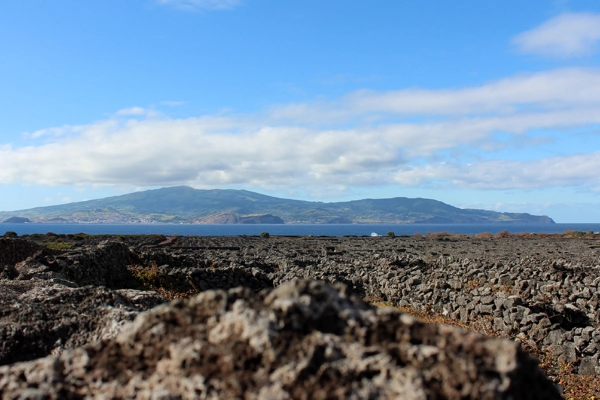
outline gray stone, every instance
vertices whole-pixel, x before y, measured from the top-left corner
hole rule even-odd
[[[519,297],[515,296],[509,296],[505,301],[504,299],[503,307],[506,309],[510,309],[515,307],[520,306],[523,304],[523,300]]]
[[[586,357],[581,360],[578,370],[578,374],[583,375],[595,375],[596,373],[596,367],[598,367],[598,361],[590,357]]]
[[[499,285],[506,286],[512,286],[514,283],[513,279],[508,275],[503,275],[499,277],[499,282],[498,280]]]
[[[558,330],[550,331],[544,340],[544,344],[548,346],[554,346],[563,344],[563,338],[564,330],[560,329],[556,329]]]
[[[478,314],[483,315],[490,315],[492,314],[494,310],[492,305],[486,305],[480,304],[475,307],[475,310]]]

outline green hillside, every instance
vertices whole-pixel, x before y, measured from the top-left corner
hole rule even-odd
[[[376,223],[477,223],[512,222],[553,223],[552,219],[546,216],[538,216],[522,213],[501,213],[492,211],[457,208],[439,201],[429,199],[400,197],[385,199],[369,199],[330,203],[302,201],[272,197],[244,190],[200,190],[185,186],[180,186],[139,192],[118,196],[81,202],[0,213],[0,222],[13,217],[28,218],[33,222],[84,222],[113,223],[149,223],[153,222],[174,223],[213,223],[220,220],[219,215],[262,216],[269,214],[280,218],[287,223],[327,223],[331,222]]]

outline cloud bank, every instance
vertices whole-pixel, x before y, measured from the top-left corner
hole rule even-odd
[[[595,190],[600,188],[600,152],[561,150],[555,154],[518,159],[508,156],[505,151],[535,143],[535,132],[552,131],[547,140],[554,141],[553,135],[569,135],[572,129],[600,126],[600,70],[569,68],[511,77],[475,87],[456,89],[425,90],[416,88],[387,92],[359,91],[328,103],[285,105],[251,115],[209,115],[183,119],[173,119],[137,106],[117,111],[112,117],[85,125],[50,128],[27,134],[28,146],[0,145],[0,182],[57,185],[84,184],[150,186],[186,184],[198,187],[220,187],[234,185],[272,189],[304,189],[322,192],[384,185],[435,186],[481,189],[502,189],[576,186]]]
[[[568,57],[589,55],[595,52],[598,48],[598,44],[600,41],[600,14],[586,13],[567,13],[558,16],[529,31],[522,33],[514,38],[514,43],[521,52],[536,54],[544,56],[564,58]]]

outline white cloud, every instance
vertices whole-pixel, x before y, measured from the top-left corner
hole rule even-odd
[[[130,107],[132,108],[127,108],[119,110],[118,110],[116,114],[125,116],[128,115],[142,115],[146,114],[146,110],[144,108],[140,107]]]
[[[449,115],[490,114],[512,114],[523,108],[534,109],[555,109],[584,106],[600,106],[600,69],[566,68],[529,74],[521,74],[477,87],[457,89],[426,90],[417,88],[386,92],[364,91],[355,92],[335,102],[323,104],[294,104],[274,108],[271,112],[271,118],[284,120],[321,122],[343,120],[365,114],[378,114],[383,117],[389,114],[407,117],[418,115],[440,116]]]
[[[222,10],[231,9],[241,4],[241,0],[156,0],[157,4],[164,5],[170,5],[186,10],[200,10],[205,9]]]
[[[430,184],[485,189],[577,186],[599,188],[600,153],[593,144],[579,154],[530,159],[520,162],[502,159],[478,162],[478,156],[463,160],[447,154],[465,151],[475,154],[510,147],[512,138],[522,146],[538,142],[527,137],[530,132],[538,130],[563,130],[600,125],[600,71],[595,69],[560,69],[540,73],[516,76],[472,88],[432,90],[410,89],[391,92],[357,92],[327,104],[301,104],[273,109],[267,113],[244,116],[229,114],[182,119],[170,119],[140,107],[133,107],[119,111],[110,118],[85,125],[50,128],[32,136],[32,142],[43,136],[43,142],[25,147],[0,145],[0,183],[20,182],[53,185],[113,185],[148,186],[188,184],[198,187],[239,186],[274,189],[297,189],[320,193],[334,188],[363,187],[396,184],[415,186]],[[500,132],[505,139],[499,143],[495,135]]]
[[[72,129],[68,126],[64,126],[62,127],[56,127],[38,130],[31,133],[25,133],[24,135],[27,137],[34,138],[32,139],[38,138],[44,136],[61,136],[65,134]]]
[[[568,57],[589,55],[593,53],[597,50],[600,39],[600,14],[586,13],[565,13],[554,18],[533,29],[520,34],[515,37],[513,41],[520,51],[526,53],[530,53],[554,57]]]
[[[426,166],[407,168],[399,172],[395,176],[396,182],[407,185],[418,185],[428,181],[449,182],[454,186],[473,189],[528,189],[554,187],[565,187],[588,186],[595,190],[600,188],[600,176],[597,172],[600,168],[600,152],[551,157],[529,161],[491,160],[468,165],[447,163],[435,165],[431,164]]]
[[[295,127],[244,126],[244,130],[236,121],[205,117],[180,120],[119,121],[114,119],[74,128],[80,135],[49,144],[15,150],[7,148],[0,151],[0,182],[20,181],[47,184],[103,183],[109,184],[167,185],[185,183],[210,186],[242,183],[251,185],[281,187],[313,181],[325,185],[333,183],[340,177],[356,184],[366,184],[360,180],[374,178],[378,171],[395,165],[397,156],[395,150],[386,145],[385,140],[376,140],[352,131],[316,131]]]

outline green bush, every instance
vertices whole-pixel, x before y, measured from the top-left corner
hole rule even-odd
[[[265,239],[270,237],[270,234],[267,232],[262,232],[261,234],[260,232],[260,237],[262,238],[266,238]]]
[[[9,238],[13,238],[18,237],[18,234],[16,232],[12,231],[7,231],[4,235],[4,237]]]
[[[391,232],[387,232],[386,236],[389,237],[394,237],[396,236],[395,233],[390,231]]]
[[[65,242],[61,241],[58,241],[54,242],[48,242],[44,244],[47,248],[57,250],[69,250],[71,247],[73,243]]]
[[[86,234],[81,232],[79,233],[75,233],[77,234],[73,235],[73,239],[77,241],[82,241],[88,239],[89,236]]]

